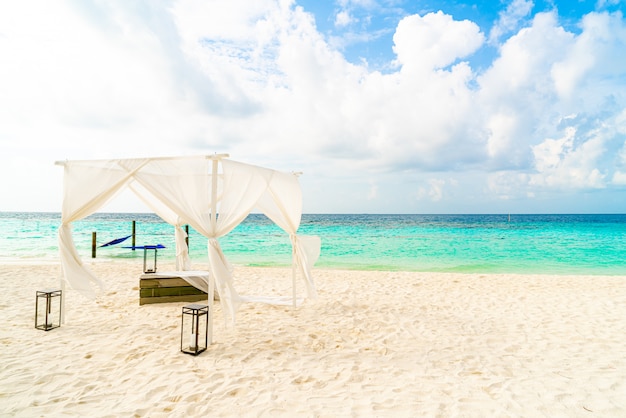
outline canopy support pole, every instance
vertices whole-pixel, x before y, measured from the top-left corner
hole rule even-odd
[[[218,159],[216,158],[212,160],[212,174],[211,207],[211,218],[212,232],[216,231],[216,227],[217,185]],[[209,329],[208,336],[209,344],[213,344],[213,322],[214,300],[215,279],[212,273],[209,278],[208,300],[209,310]]]
[[[292,240],[292,280],[293,308],[294,312],[297,307],[297,300],[296,279],[296,261],[295,263],[296,257],[296,250],[295,245]]]
[[[229,154],[217,154],[207,157],[212,160],[212,169],[211,178],[212,182],[211,189],[211,222],[212,231],[213,235],[217,229],[217,198],[218,176],[218,167],[219,161],[223,158],[228,158]],[[213,342],[213,319],[214,303],[215,281],[213,274],[210,274],[209,278],[208,301],[209,310],[208,325],[208,343],[210,346]]]

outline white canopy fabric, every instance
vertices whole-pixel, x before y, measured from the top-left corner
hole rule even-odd
[[[306,296],[313,299],[317,296],[311,270],[320,253],[320,237],[297,236],[302,210],[302,196],[297,176],[238,162],[218,156],[207,156],[76,161],[68,161],[56,163],[64,166],[64,194],[62,210],[62,223],[59,229],[59,250],[64,279],[75,289],[87,296],[96,296],[94,286],[103,287],[103,283],[82,262],[73,242],[71,223],[95,212],[111,200],[124,188],[129,188],[153,211],[165,221],[175,227],[176,265],[179,270],[192,270],[182,225],[188,224],[208,239],[208,253],[210,269],[209,284],[191,283],[212,295],[215,280],[225,316],[234,323],[237,309],[242,302],[251,301],[272,302],[270,297],[255,298],[240,296],[234,287],[232,269],[217,240],[231,231],[255,209],[261,211],[289,234],[293,250],[294,288],[293,302],[295,306],[295,275],[298,271],[306,282]]]

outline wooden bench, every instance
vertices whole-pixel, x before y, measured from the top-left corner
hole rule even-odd
[[[181,302],[193,302],[207,299],[207,293],[191,285],[180,276],[185,274],[182,271],[179,276],[175,271],[171,274],[166,274],[150,273],[141,275],[139,290],[140,296],[139,305],[158,303]]]

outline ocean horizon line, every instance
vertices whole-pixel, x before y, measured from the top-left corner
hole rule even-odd
[[[358,216],[365,216],[369,215],[378,216],[411,216],[409,215],[421,216],[505,216],[509,215],[514,216],[528,215],[533,216],[563,215],[573,215],[575,216],[588,215],[592,216],[597,215],[626,215],[626,212],[453,212],[431,213],[425,212],[423,213],[413,212],[322,212],[303,212],[302,215],[335,215]],[[98,211],[91,214],[113,214],[120,215],[127,214],[156,215],[155,212],[147,211]],[[9,214],[25,213],[42,214],[61,214],[61,211],[28,211],[0,210],[0,213]],[[262,213],[253,211],[249,214],[262,215]]]

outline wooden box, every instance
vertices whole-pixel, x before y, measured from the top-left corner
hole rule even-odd
[[[181,302],[191,302],[207,300],[207,293],[192,286],[183,279],[179,277],[169,277],[155,276],[151,274],[145,274],[140,277],[140,287],[139,285],[140,298],[139,305],[158,303]]]

